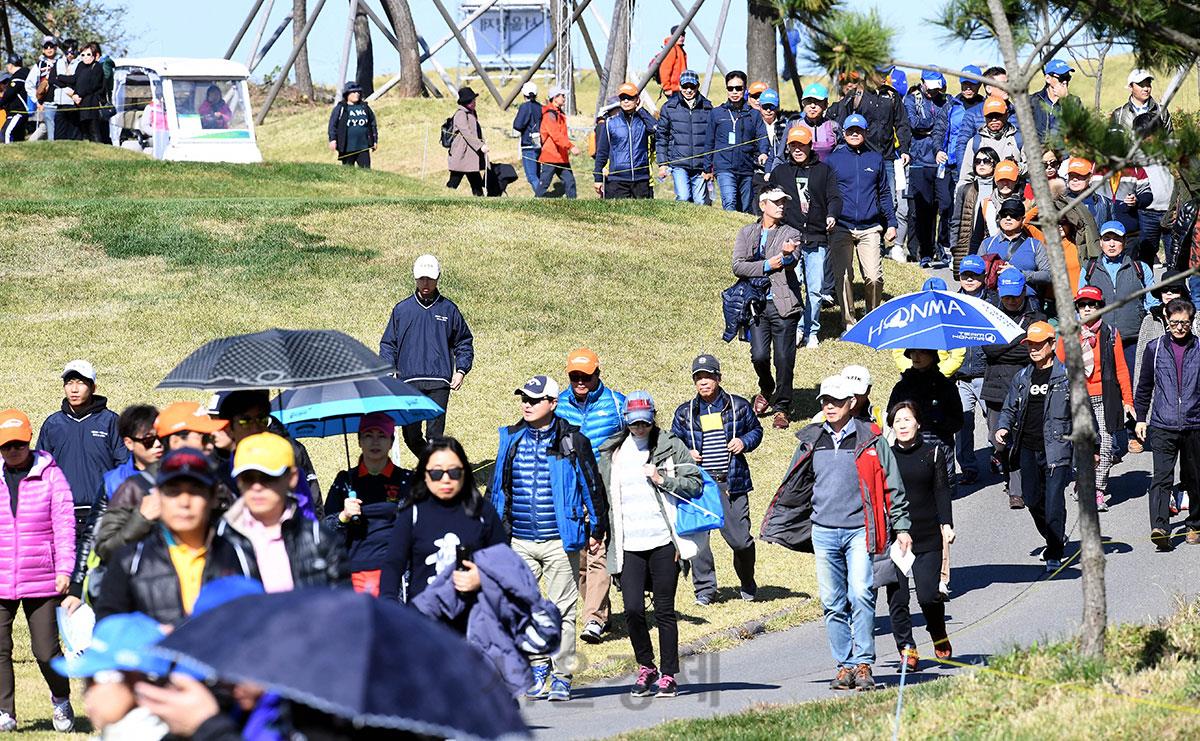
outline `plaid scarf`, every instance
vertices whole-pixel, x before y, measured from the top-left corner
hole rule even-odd
[[[1095,368],[1095,363],[1096,349],[1098,342],[1098,336],[1099,322],[1097,321],[1090,327],[1086,325],[1081,325],[1081,344],[1085,373],[1085,377],[1090,378]]]

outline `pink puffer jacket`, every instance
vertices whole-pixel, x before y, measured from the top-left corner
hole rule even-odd
[[[12,513],[10,493],[4,477],[0,475],[0,600],[58,595],[54,578],[58,575],[70,576],[74,567],[75,551],[75,526],[72,494],[64,474],[48,453],[37,451],[35,465],[19,485],[16,517]]]

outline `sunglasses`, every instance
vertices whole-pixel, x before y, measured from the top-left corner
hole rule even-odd
[[[547,400],[548,397],[543,397],[535,398],[523,395],[521,397],[521,403],[524,405],[535,406]]]
[[[775,112],[778,108],[775,106],[770,104],[762,105],[762,110],[771,112]]]
[[[630,428],[635,427],[641,428],[643,427],[647,428],[651,427],[651,423],[644,421],[637,421],[629,423]]]
[[[1168,320],[1167,325],[1172,328],[1188,328],[1191,324],[1191,322],[1187,320]]]
[[[982,279],[982,276],[979,274],[971,272],[960,272],[960,280],[967,281],[978,281]]]
[[[1071,74],[1065,74],[1063,75],[1049,75],[1055,78],[1064,84],[1069,84],[1071,80]]]
[[[974,160],[974,165],[995,165],[995,160],[987,157],[979,157]]]
[[[240,428],[247,428],[253,426],[267,427],[270,423],[270,418],[267,414],[263,416],[253,417],[246,416],[235,418],[229,421]]]
[[[0,446],[0,450],[8,452],[19,450],[29,447],[29,441],[11,441]]]
[[[726,86],[727,91],[732,92],[742,91],[746,88],[743,86]]]
[[[463,467],[453,467],[448,469],[427,469],[426,473],[432,481],[440,481],[444,476],[448,476],[451,481],[458,481],[462,479],[464,471]]]
[[[1044,161],[1044,165],[1046,169],[1056,168],[1060,166],[1061,162],[1058,160],[1052,160],[1048,161]]]
[[[618,100],[625,101],[634,101],[638,99],[637,96],[625,95],[620,95]]]
[[[160,438],[155,434],[151,433],[144,436],[131,438],[134,442],[139,444],[148,449],[153,448],[156,443],[161,444]]]
[[[1091,300],[1084,300],[1078,301],[1076,303],[1077,308],[1098,308],[1103,305],[1099,303]]]
[[[681,85],[681,89],[688,90],[698,90],[698,85],[693,84],[685,84]]]
[[[567,375],[571,383],[584,383],[592,379],[595,374],[586,374],[579,372],[574,372]]]

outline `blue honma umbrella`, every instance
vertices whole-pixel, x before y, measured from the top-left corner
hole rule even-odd
[[[878,349],[920,349],[943,350],[974,346],[1009,343],[1025,332],[997,307],[985,301],[962,294],[936,290],[924,290],[894,298],[875,309],[842,335],[842,339]]]
[[[289,700],[368,727],[394,729],[441,737],[482,739],[527,737],[528,733],[515,702],[493,664],[455,632],[403,605],[345,589],[309,589],[244,597],[212,609],[175,629],[153,651],[213,679],[229,682],[251,682]]]

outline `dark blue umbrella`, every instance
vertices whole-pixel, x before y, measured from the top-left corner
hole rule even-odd
[[[441,737],[486,739],[529,736],[516,703],[493,664],[455,632],[403,605],[345,589],[311,589],[244,597],[212,609],[178,627],[155,648],[156,652],[216,680],[231,682],[251,682],[292,701],[370,727],[395,729]]]
[[[322,437],[357,432],[359,420],[363,415],[374,412],[386,412],[399,426],[438,417],[445,412],[438,404],[411,385],[389,376],[300,388],[282,392],[275,406],[279,411],[272,412],[293,438]]]

